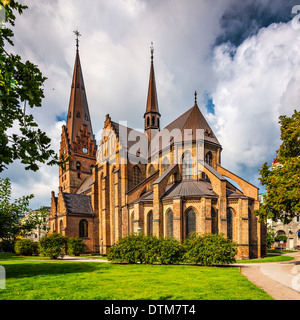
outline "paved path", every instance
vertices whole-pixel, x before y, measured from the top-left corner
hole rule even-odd
[[[292,256],[296,259],[291,261],[286,262],[254,263],[241,263],[235,264],[241,267],[241,273],[247,277],[249,281],[250,281],[265,291],[276,300],[300,300],[300,251],[295,253],[285,254],[291,256]]]

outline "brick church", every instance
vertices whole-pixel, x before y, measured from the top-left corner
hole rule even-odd
[[[89,110],[77,43],[76,56],[66,125],[62,127],[60,150],[60,156],[70,160],[66,166],[59,169],[59,190],[57,195],[52,191],[51,201],[50,232],[59,232],[68,236],[81,237],[86,244],[88,251],[104,253],[122,237],[132,233],[141,233],[169,237],[182,241],[192,232],[203,233],[220,233],[238,243],[238,257],[244,259],[260,257],[266,255],[266,225],[259,223],[253,211],[259,207],[258,188],[221,166],[221,155],[222,147],[197,105],[196,92],[194,105],[162,130],[160,126],[160,115],[156,87],[152,47],[148,93],[144,115],[144,134],[112,120],[110,116],[106,116],[102,138],[98,146],[93,133],[91,116]],[[139,137],[144,143],[138,148],[132,137]],[[196,138],[199,131],[201,139]]]

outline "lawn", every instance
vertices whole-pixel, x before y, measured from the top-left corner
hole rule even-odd
[[[272,298],[245,278],[239,271],[238,267],[209,267],[193,266],[133,265],[121,265],[99,262],[43,261],[20,260],[14,260],[0,261],[1,265],[5,267],[6,273],[6,289],[0,291],[0,300],[95,300],[176,300],[267,300]]]

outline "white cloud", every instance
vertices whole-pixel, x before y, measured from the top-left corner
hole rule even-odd
[[[273,24],[266,28],[261,29],[258,34],[245,40],[239,47],[235,48],[235,56],[230,55],[233,48],[226,44],[215,48],[213,63],[214,71],[218,80],[212,95],[215,106],[215,115],[210,115],[210,119],[215,127],[215,132],[224,149],[223,154],[223,164],[243,176],[243,167],[252,168],[256,170],[266,161],[270,163],[279,144],[280,128],[278,123],[280,114],[292,115],[294,109],[299,108],[300,100],[300,54],[300,34],[292,28],[291,23],[285,24]]]

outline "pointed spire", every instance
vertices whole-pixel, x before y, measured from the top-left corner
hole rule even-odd
[[[158,102],[157,97],[156,85],[154,69],[153,56],[154,50],[153,46],[153,42],[151,42],[151,48],[150,46],[151,54],[151,62],[150,73],[148,91],[147,101],[146,110],[146,114],[150,112],[155,112],[159,114]]]
[[[76,137],[81,129],[83,129],[83,125],[87,126],[87,130],[91,135],[92,141],[94,139],[91,121],[89,111],[85,89],[79,54],[78,45],[78,38],[80,35],[77,29],[76,33],[76,54],[71,90],[70,99],[68,112],[67,119],[67,129],[70,140],[70,142],[75,141]]]

